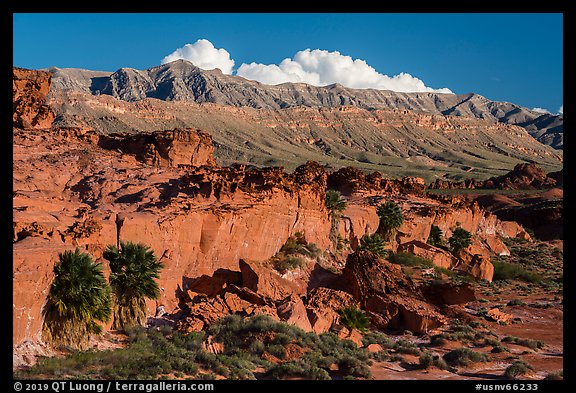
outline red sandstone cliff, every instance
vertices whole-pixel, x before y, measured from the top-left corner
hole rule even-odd
[[[273,256],[295,232],[304,233],[308,242],[314,243],[322,250],[333,248],[329,240],[331,221],[324,203],[326,185],[348,190],[348,205],[339,228],[340,234],[354,243],[366,233],[373,233],[379,227],[376,206],[383,200],[394,199],[402,206],[406,219],[399,231],[398,242],[426,241],[431,225],[439,225],[448,236],[457,223],[475,235],[476,242],[469,255],[504,251],[497,236],[523,236],[522,228],[514,223],[502,222],[475,206],[453,199],[445,201],[421,197],[424,181],[412,178],[395,181],[382,179],[375,174],[362,178],[350,171],[350,176],[329,175],[320,164],[309,162],[288,175],[281,168],[219,167],[213,165],[211,154],[213,149],[210,137],[201,131],[188,129],[129,136],[103,136],[81,129],[22,130],[14,128],[13,213],[13,336],[15,345],[26,340],[39,340],[42,321],[42,309],[53,277],[52,268],[61,252],[80,247],[102,262],[102,253],[107,245],[130,240],[148,245],[165,265],[160,277],[161,299],[148,304],[151,316],[160,304],[172,311],[178,302],[176,295],[184,277],[211,275],[219,269],[239,270],[240,260],[263,261]],[[279,307],[282,315],[300,320],[302,308],[296,299]],[[412,315],[411,306],[394,300],[389,319],[398,323],[392,314]],[[419,322],[434,325],[441,319],[432,310],[417,317]],[[45,84],[21,83],[24,89],[34,86],[42,93]],[[14,97],[34,95],[17,91]],[[24,100],[25,109],[37,104]],[[479,268],[478,278],[489,273]]]
[[[51,127],[55,117],[51,107],[46,104],[46,97],[50,91],[51,81],[51,74],[47,72],[30,70],[14,67],[13,72],[13,122],[15,127],[27,129],[31,128],[38,129],[46,129]]]

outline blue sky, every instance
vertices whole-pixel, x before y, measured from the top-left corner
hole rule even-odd
[[[225,50],[234,63],[232,73],[236,74],[242,64],[257,63],[243,75],[256,75],[258,71],[269,70],[263,65],[278,65],[286,58],[298,61],[294,55],[306,49],[320,49],[325,54],[338,51],[341,55],[363,60],[381,79],[381,73],[391,77],[406,72],[432,89],[447,88],[457,94],[475,92],[493,100],[512,102],[529,108],[540,107],[556,113],[563,102],[563,14],[362,14],[358,13],[316,14],[145,14],[13,14],[13,65],[27,68],[74,67],[96,70],[114,71],[122,67],[143,69],[159,65],[164,58],[186,44],[194,44],[200,39],[208,40],[216,48]],[[327,68],[333,66],[328,58]]]

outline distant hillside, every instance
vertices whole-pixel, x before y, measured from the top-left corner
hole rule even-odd
[[[192,127],[205,130],[212,135],[216,149],[215,156],[219,163],[226,165],[236,162],[260,165],[276,165],[291,170],[309,160],[315,160],[333,169],[353,165],[367,171],[380,171],[389,176],[419,176],[431,181],[439,178],[457,180],[469,178],[484,179],[505,174],[520,162],[535,162],[548,172],[561,170],[563,152],[538,142],[524,128],[507,123],[514,121],[530,121],[534,113],[525,109],[512,109],[512,104],[501,103],[504,109],[495,110],[497,104],[477,95],[460,96],[430,93],[397,93],[389,91],[347,89],[337,85],[322,87],[290,83],[272,86],[234,76],[224,75],[218,70],[204,71],[185,61],[177,61],[169,64],[143,71],[124,69],[111,73],[72,69],[51,69],[53,83],[48,102],[57,114],[55,125],[88,128],[104,133],[150,131]],[[482,112],[480,103],[493,111]],[[502,123],[491,113],[502,116]]]
[[[97,72],[74,69],[49,69],[54,78],[54,90],[77,89],[94,94],[106,94],[125,101],[135,101],[150,97],[168,101],[187,101],[199,103],[208,102],[223,105],[269,109],[279,109],[296,106],[323,107],[354,106],[365,109],[389,109],[410,110],[426,113],[472,117],[525,127],[531,135],[543,143],[558,149],[563,147],[563,116],[544,114],[507,102],[496,102],[474,93],[458,95],[433,93],[401,93],[385,90],[347,88],[337,84],[321,87],[300,83],[286,83],[278,85],[267,85],[237,76],[226,75],[218,70],[203,70],[184,60],[177,61],[145,70],[123,68],[113,73]]]

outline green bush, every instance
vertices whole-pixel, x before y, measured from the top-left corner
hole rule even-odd
[[[404,221],[403,213],[399,205],[393,201],[389,201],[385,203],[378,206],[377,211],[380,221],[379,230],[383,235],[385,241],[390,241],[394,240],[394,236],[397,229],[401,226]]]
[[[432,225],[429,236],[427,242],[429,244],[436,247],[441,247],[445,246],[444,234],[441,229],[437,226],[436,225]]]
[[[424,352],[419,358],[419,364],[422,369],[427,369],[433,367],[435,367],[441,370],[447,370],[450,368],[446,361],[439,356],[433,354],[429,352]]]
[[[489,361],[489,357],[485,354],[474,351],[468,348],[459,348],[451,351],[443,355],[444,360],[449,364],[453,366],[466,366],[472,363],[481,362],[485,362]]]
[[[527,374],[530,370],[533,370],[533,367],[521,360],[517,361],[516,360],[513,364],[506,368],[505,373],[504,371],[504,376],[509,379],[513,379],[519,376]]]
[[[386,258],[388,256],[388,252],[384,249],[385,243],[384,239],[378,234],[371,235],[365,234],[361,239],[357,251],[369,251],[382,258]]]
[[[429,268],[434,266],[430,260],[420,257],[408,252],[390,252],[388,258],[391,263],[402,265],[404,266],[421,267]]]
[[[397,341],[396,342],[392,347],[398,354],[403,354],[420,355],[421,353],[420,349],[413,343],[407,340],[401,339]]]
[[[519,299],[512,299],[514,300],[510,300],[507,304],[507,306],[522,306],[526,305],[526,303]]]
[[[506,336],[500,341],[507,343],[512,343],[517,345],[524,346],[536,351],[544,347],[544,342],[539,340],[527,339],[522,339],[517,337],[511,336]]]
[[[273,265],[275,269],[281,272],[292,271],[290,270],[301,269],[306,266],[306,262],[302,258],[290,255],[274,261]]]
[[[521,266],[517,264],[510,263],[494,260],[492,263],[494,267],[494,273],[493,278],[495,281],[506,280],[510,280],[514,279],[519,280],[530,283],[539,283],[542,281],[542,277],[537,273],[528,271]]]
[[[339,311],[340,319],[340,323],[344,326],[349,329],[357,329],[362,331],[366,329],[370,324],[370,320],[363,311],[355,307],[345,307]]]
[[[563,370],[561,370],[556,372],[550,373],[548,373],[544,380],[563,380]]]
[[[451,237],[447,240],[453,253],[455,254],[459,251],[466,248],[471,244],[472,240],[471,241],[472,236],[470,232],[460,227],[454,229]]]

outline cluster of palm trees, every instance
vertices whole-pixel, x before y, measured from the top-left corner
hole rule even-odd
[[[385,248],[385,244],[396,240],[397,231],[404,222],[404,216],[401,208],[395,201],[388,201],[379,205],[377,209],[377,213],[379,217],[379,226],[377,230],[374,234],[366,234],[360,239],[360,243],[357,249],[359,251],[366,250],[370,251],[383,258],[388,257],[388,252]],[[460,251],[471,245],[471,233],[461,228],[459,222],[448,240],[448,246],[444,240],[443,233],[439,227],[433,225],[428,240],[429,244],[451,251],[455,256]],[[339,219],[342,213],[346,208],[346,201],[338,191],[328,190],[326,193],[326,206],[331,213],[332,223],[331,237],[336,236]]]
[[[68,251],[59,254],[59,260],[54,267],[54,276],[44,309],[44,318],[43,335],[45,340],[55,346],[62,345],[81,350],[88,348],[90,335],[102,333],[101,323],[109,322],[113,318],[112,329],[123,330],[138,325],[144,325],[146,321],[146,299],[158,299],[160,291],[156,281],[163,266],[148,247],[142,244],[121,241],[119,248],[113,245],[108,246],[102,256],[109,262],[110,272],[108,283],[105,279],[101,263],[95,262],[91,256],[77,248],[74,252]]]

